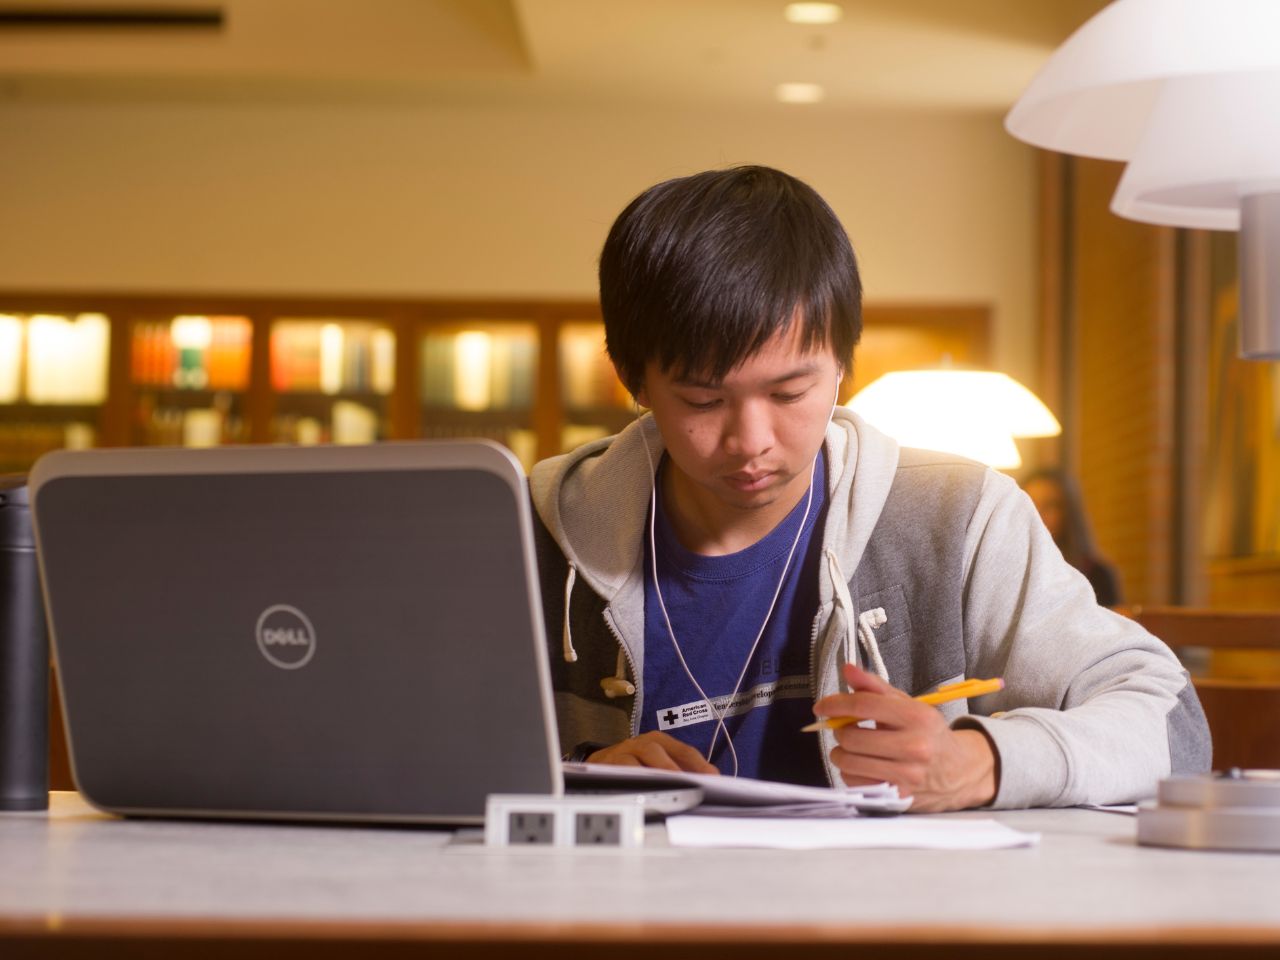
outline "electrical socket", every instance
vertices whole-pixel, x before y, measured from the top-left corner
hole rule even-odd
[[[485,842],[489,846],[554,847],[634,848],[644,846],[645,798],[642,794],[596,795],[585,794],[561,796],[543,795],[493,794],[486,799]]]
[[[577,812],[574,818],[574,840],[576,845],[621,845],[621,817],[618,813],[590,812]]]
[[[513,811],[508,814],[507,829],[507,842],[511,844],[553,844],[555,838],[554,833],[555,827],[553,814],[544,812],[527,812]]]

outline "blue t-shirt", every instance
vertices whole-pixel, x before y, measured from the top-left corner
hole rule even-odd
[[[769,607],[806,509],[807,493],[770,534],[746,549],[727,556],[702,556],[680,545],[657,497],[655,535],[661,591],[674,633],[690,670],[706,694],[725,715],[725,724],[736,748],[739,775],[768,780],[823,786],[827,783],[815,735],[799,730],[813,719],[810,680],[811,631],[817,610],[821,536],[812,536],[826,512],[825,455],[819,451],[812,503],[777,602],[735,698],[729,699]],[[646,536],[644,708],[640,731],[662,730],[706,753],[719,724],[681,666],[654,590],[652,559]],[[724,773],[733,773],[733,758],[723,731],[719,732],[711,759]]]

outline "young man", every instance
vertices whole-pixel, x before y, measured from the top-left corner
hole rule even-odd
[[[1162,775],[1208,769],[1208,730],[1186,673],[1162,642],[1096,604],[1089,583],[1063,560],[1030,502],[1010,479],[962,458],[902,448],[835,402],[861,329],[859,276],[848,238],[830,208],[807,185],[774,169],[742,167],[664,182],[639,195],[616,220],[601,254],[600,283],[608,351],[621,379],[648,413],[617,435],[536,465],[531,478],[548,635],[561,639],[552,661],[561,743],[577,758],[820,784],[895,782],[917,810],[1120,802],[1150,794]],[[1003,692],[934,709],[910,698],[963,677],[1004,677]],[[850,725],[814,734],[799,731],[815,715],[874,719],[875,729]]]

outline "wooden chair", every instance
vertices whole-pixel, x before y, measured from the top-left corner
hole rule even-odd
[[[1280,611],[1228,611],[1183,607],[1134,607],[1118,609],[1176,650],[1199,648],[1210,651],[1210,669],[1204,677],[1193,674],[1193,681],[1208,720],[1213,739],[1213,765],[1216,770],[1232,767],[1280,769],[1280,676],[1237,677],[1214,675],[1212,655],[1224,651],[1280,651]]]

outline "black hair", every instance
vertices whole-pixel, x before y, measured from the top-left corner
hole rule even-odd
[[[678,377],[699,376],[717,382],[757,352],[774,336],[788,328],[798,309],[803,327],[802,346],[808,351],[829,344],[846,373],[861,332],[861,284],[854,253],[845,230],[827,203],[807,184],[778,170],[760,166],[741,166],[669,180],[651,187],[630,202],[613,224],[601,253],[599,278],[607,351],[626,387],[634,394],[642,387],[645,365],[653,359],[663,371]]]

